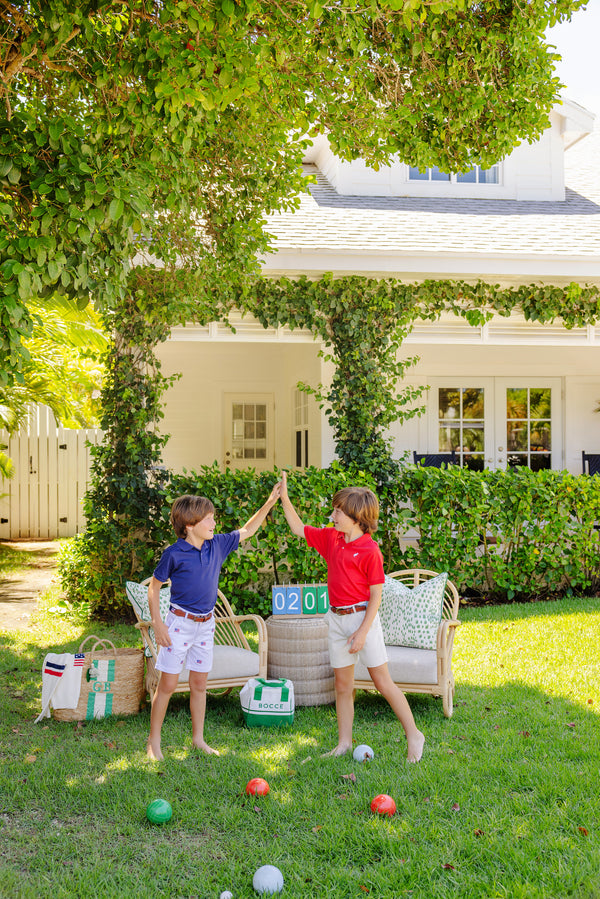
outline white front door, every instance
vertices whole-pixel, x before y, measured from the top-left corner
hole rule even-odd
[[[419,449],[430,452],[447,452],[454,450],[461,466],[476,470],[526,466],[534,470],[547,468],[558,469],[563,468],[562,411],[561,380],[557,378],[457,378],[453,379],[436,379],[432,381],[429,397],[428,447]]]
[[[274,468],[274,442],[273,438],[274,416],[274,399],[272,394],[236,394],[224,394],[224,466],[239,469],[255,468],[259,470]]]

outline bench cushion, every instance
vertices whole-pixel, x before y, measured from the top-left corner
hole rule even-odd
[[[214,645],[213,666],[208,675],[207,685],[210,689],[211,681],[254,677],[259,675],[259,656],[255,652],[238,647],[226,645]],[[183,668],[178,679],[179,684],[187,684],[189,680],[189,670]],[[154,661],[151,657],[148,662],[148,666],[153,672],[156,670]]]
[[[437,657],[436,650],[429,650],[391,645],[387,645],[388,661],[388,667],[393,681],[397,683],[422,684],[434,684],[438,683],[437,670]],[[355,666],[355,680],[369,680],[368,670],[360,660]]]
[[[382,599],[379,612],[386,646],[392,645],[420,649],[435,650],[438,630],[442,616],[444,595],[448,574],[443,573],[426,581],[411,589],[398,580],[386,576],[382,592]]]

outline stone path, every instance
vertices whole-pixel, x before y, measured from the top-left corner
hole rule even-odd
[[[35,609],[40,595],[49,587],[56,575],[58,556],[59,542],[38,540],[32,541],[18,540],[20,541],[3,541],[4,546],[13,548],[20,553],[29,552],[35,553],[37,558],[35,565],[22,571],[18,574],[0,577],[0,630],[24,629],[29,626],[32,613]]]

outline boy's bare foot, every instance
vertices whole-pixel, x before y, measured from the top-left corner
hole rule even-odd
[[[351,746],[338,745],[332,750],[321,755],[322,758],[339,757],[345,755],[351,748]]]
[[[412,762],[419,762],[422,756],[425,742],[425,738],[423,733],[417,730],[414,736],[407,740],[407,761]]]
[[[158,745],[154,745],[149,738],[147,745],[147,757],[152,760],[163,760],[164,757],[161,751],[160,742]]]
[[[212,754],[216,755],[220,755],[219,751],[211,747],[203,740],[195,742],[194,740],[193,744],[195,748],[199,749],[205,753],[210,755]]]

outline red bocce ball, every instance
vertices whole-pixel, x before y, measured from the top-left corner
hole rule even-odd
[[[263,796],[269,793],[270,787],[265,779],[257,777],[251,779],[246,786],[246,794],[253,795]]]
[[[372,812],[376,812],[381,815],[386,815],[391,816],[395,814],[396,810],[396,804],[392,797],[386,794],[380,794],[373,799],[370,807]]]

